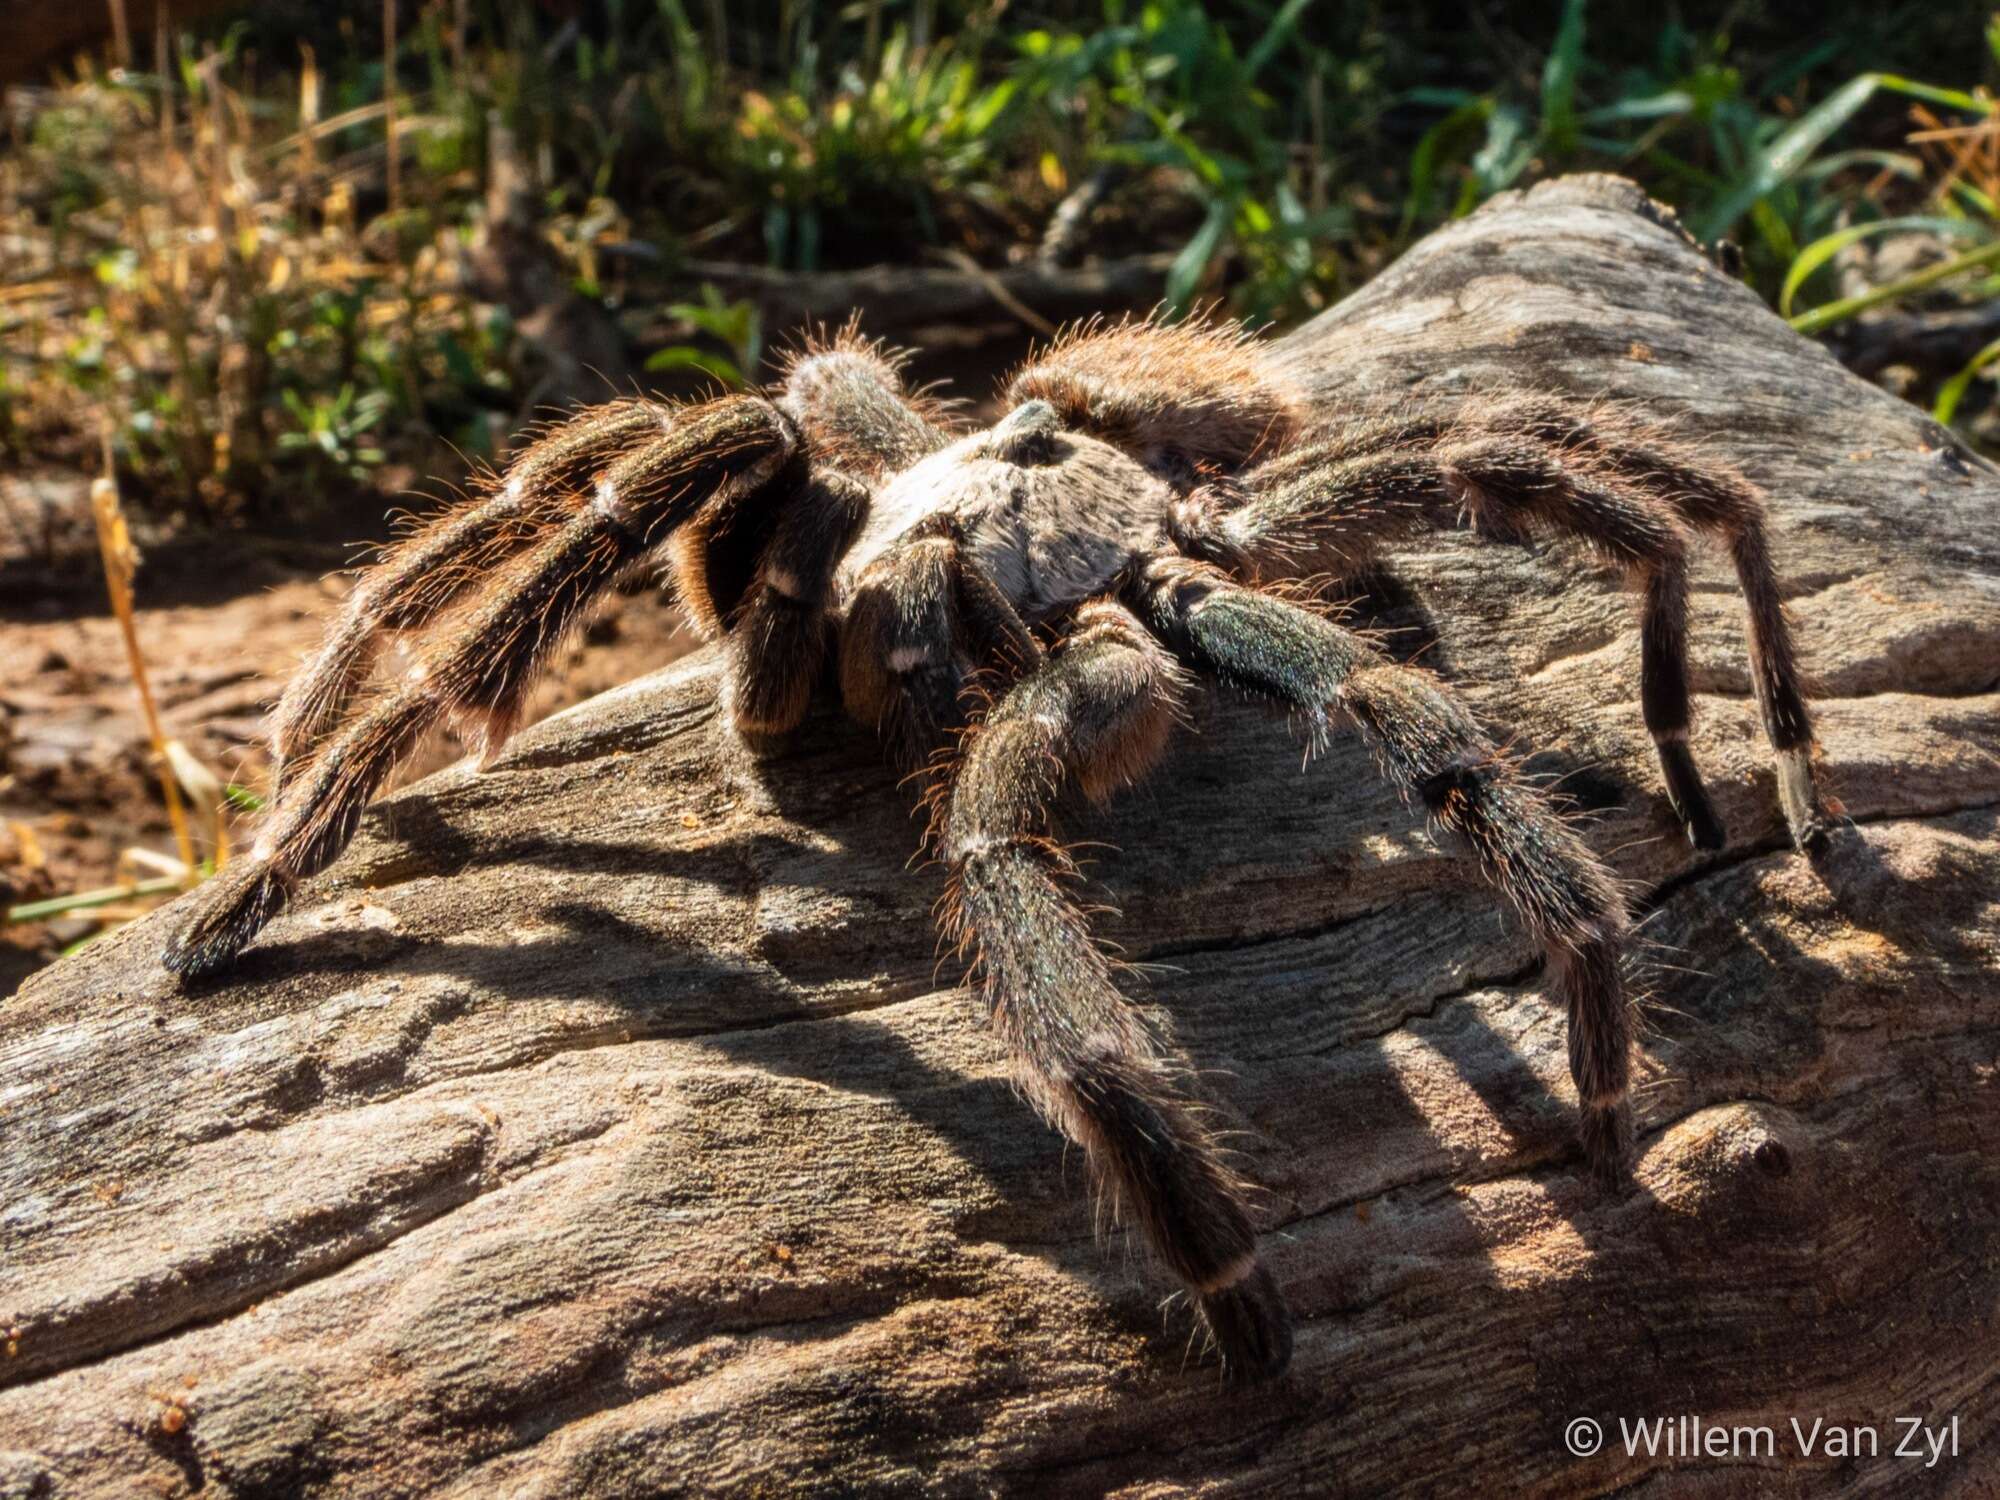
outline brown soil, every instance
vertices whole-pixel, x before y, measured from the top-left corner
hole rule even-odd
[[[175,848],[121,634],[87,556],[40,568],[18,552],[0,561],[0,738],[0,907],[116,884],[132,873],[124,852],[137,847],[171,855]],[[265,713],[346,592],[350,579],[337,569],[348,548],[255,536],[164,545],[147,558],[137,581],[139,638],[164,729],[225,780],[261,792],[269,769],[261,735]],[[531,719],[544,716],[686,653],[693,641],[660,591],[648,589],[616,598],[569,650],[532,702]],[[0,929],[0,997],[69,946],[137,913],[130,904]],[[424,774],[461,756],[464,748],[447,734],[415,761],[405,775]]]

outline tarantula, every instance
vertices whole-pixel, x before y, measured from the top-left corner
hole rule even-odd
[[[1552,986],[1566,1008],[1584,1158],[1610,1184],[1622,1175],[1632,1019],[1619,961],[1629,922],[1615,878],[1440,679],[1387,657],[1285,582],[1353,571],[1393,538],[1470,519],[1490,531],[1578,537],[1642,586],[1642,704],[1673,809],[1694,845],[1719,847],[1724,835],[1690,753],[1686,625],[1693,534],[1725,540],[1746,598],[1756,688],[1794,841],[1813,847],[1827,825],[1813,770],[1814,737],[1754,486],[1615,412],[1522,395],[1333,420],[1312,408],[1270,351],[1226,327],[1135,322],[1063,337],[1010,381],[1006,416],[988,430],[954,434],[936,402],[904,388],[897,360],[850,330],[804,350],[776,389],[676,407],[638,399],[588,410],[548,432],[471,500],[429,522],[362,576],[322,649],[285,693],[274,717],[278,791],[253,852],[200,889],[165,958],[189,976],[225,967],[306,878],[334,860],[393,767],[444,720],[472,727],[490,757],[516,724],[525,690],[559,638],[630,567],[663,549],[684,608],[728,645],[727,715],[752,742],[796,727],[834,666],[844,707],[910,767],[934,769],[932,840],[949,873],[948,929],[972,955],[986,1005],[1027,1099],[1086,1154],[1094,1181],[1183,1285],[1230,1371],[1252,1379],[1281,1372],[1291,1355],[1290,1313],[1259,1253],[1243,1193],[1162,1044],[1125,1000],[1076,900],[1050,817],[1066,783],[1099,800],[1145,775],[1163,756],[1189,673],[1201,673],[1286,706],[1318,744],[1341,715],[1372,741],[1385,775],[1468,850],[1545,946]],[[417,664],[388,688],[368,688],[380,647],[408,631]]]

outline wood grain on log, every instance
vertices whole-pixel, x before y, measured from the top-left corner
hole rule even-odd
[[[1531,942],[1462,863],[1437,848],[1348,740],[1305,771],[1283,721],[1218,693],[1152,784],[1071,831],[1108,846],[1092,869],[1122,910],[1102,927],[1146,973],[1141,997],[1194,1058],[1260,1196],[1267,1255],[1301,1319],[1294,1367],[1273,1387],[1222,1391],[1144,1263],[1095,1241],[1078,1164],[1007,1089],[1002,1059],[932,945],[936,870],[905,870],[916,826],[867,740],[828,715],[770,765],[732,751],[714,712],[717,660],[707,653],[537,725],[488,773],[453,769],[387,801],[353,850],[251,949],[231,982],[183,991],[156,963],[169,917],[146,920],[45,973],[0,1011],[0,1495],[519,1495],[832,1492],[1741,1494],[1992,1493],[2000,1403],[2000,482],[1920,414],[1854,379],[1717,272],[1625,183],[1577,178],[1501,200],[1443,231],[1283,346],[1322,401],[1522,380],[1669,412],[1770,489],[1785,580],[1818,683],[1829,779],[1855,821],[1817,867],[1786,848],[1753,707],[1733,583],[1710,557],[1696,596],[1697,745],[1734,838],[1719,856],[1695,856],[1673,834],[1636,701],[1638,642],[1629,595],[1576,550],[1445,538],[1400,554],[1381,617],[1577,798],[1643,912],[1649,1003],[1634,1190],[1603,1196],[1578,1171],[1563,1043]],[[1774,1456],[1625,1457],[1616,1420],[1679,1414],[1777,1428]],[[1854,1462],[1798,1452],[1791,1414],[1877,1428],[1883,1456]],[[1930,1466],[1892,1457],[1899,1415],[1957,1422],[1957,1452]],[[1564,1424],[1588,1414],[1611,1428],[1604,1453],[1572,1458]]]

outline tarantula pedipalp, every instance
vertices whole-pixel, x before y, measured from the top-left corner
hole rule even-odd
[[[1794,839],[1806,847],[1824,836],[1811,729],[1754,487],[1619,417],[1527,396],[1336,421],[1312,413],[1254,344],[1226,329],[1141,323],[1071,335],[1012,380],[1009,414],[991,429],[954,436],[876,347],[848,334],[799,357],[779,390],[676,409],[638,400],[582,413],[526,450],[498,486],[429,524],[363,577],[320,653],[286,692],[275,717],[280,788],[254,851],[196,893],[165,958],[185,975],[223,968],[284,903],[293,884],[334,860],[392,767],[438,722],[469,722],[497,747],[548,650],[617,577],[664,548],[685,607],[728,641],[730,718],[752,739],[796,727],[834,647],[843,704],[911,766],[938,766],[932,836],[949,872],[949,928],[975,956],[983,994],[1027,1098],[1085,1152],[1095,1180],[1186,1288],[1231,1370],[1274,1375],[1289,1359],[1291,1324],[1231,1174],[1162,1046],[1127,1002],[1068,887],[1069,865],[1049,822],[1066,783],[1100,799],[1148,772],[1170,738],[1184,676],[1200,672],[1286,706],[1318,742],[1340,715],[1370,739],[1391,782],[1463,843],[1544,944],[1551,983],[1566,1007],[1584,1154],[1599,1176],[1615,1181],[1623,1164],[1632,1025],[1619,962],[1628,919],[1611,874],[1439,679],[1388,659],[1336,620],[1272,591],[1280,580],[1355,567],[1394,536],[1471,517],[1503,532],[1550,531],[1580,538],[1643,584],[1642,703],[1674,809],[1696,844],[1723,838],[1688,747],[1687,556],[1697,530],[1727,541],[1747,599],[1755,682]],[[413,632],[417,665],[398,683],[368,687],[378,645],[395,632]]]

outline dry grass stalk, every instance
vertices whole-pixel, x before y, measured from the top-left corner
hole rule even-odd
[[[222,57],[211,44],[206,51],[202,69],[204,85],[208,95],[210,163],[208,186],[209,220],[214,242],[218,247],[223,243],[227,230],[224,192],[228,175],[227,154],[227,115],[223,100]]]
[[[314,48],[301,42],[301,71],[299,85],[299,119],[296,137],[299,144],[297,190],[297,201],[301,212],[311,202],[318,173],[318,151],[315,131],[320,121],[321,101],[320,81]]]
[[[132,42],[127,13],[124,0],[108,0],[114,40],[114,53],[118,66],[123,69],[130,69],[133,62]]]
[[[158,117],[161,150],[164,159],[172,161],[176,114],[170,69],[169,35],[165,0],[154,0],[154,70],[158,80],[159,94]]]
[[[388,211],[393,216],[401,208],[400,158],[397,139],[396,68],[397,8],[396,0],[383,0],[384,50],[383,58]]]
[[[194,844],[138,640],[131,585],[136,568],[136,555],[119,498],[109,429],[103,437],[104,474],[91,485],[91,502],[110,601],[119,624],[174,835],[187,878],[193,880],[197,867]]]
[[[1948,203],[1953,187],[1962,180],[1990,200],[2000,191],[2000,116],[1990,116],[1970,124],[1946,124],[1935,112],[1919,104],[1910,110],[1910,117],[1920,128],[1907,135],[1907,142],[1916,147],[1938,179],[1929,199],[1934,207]]]

